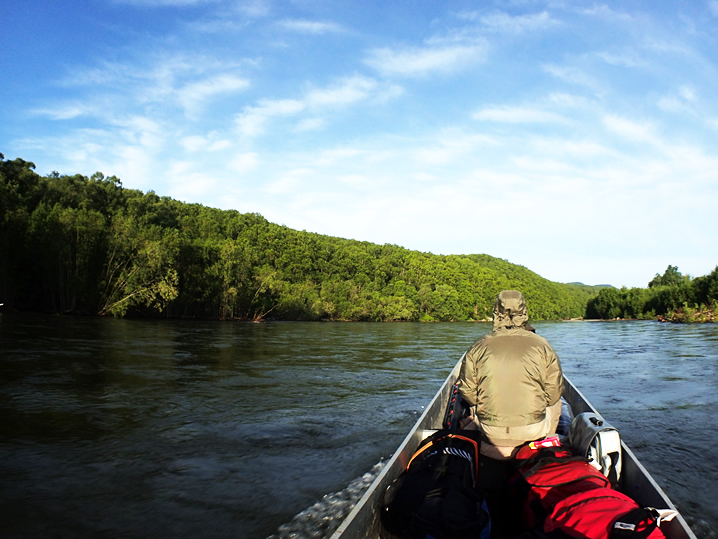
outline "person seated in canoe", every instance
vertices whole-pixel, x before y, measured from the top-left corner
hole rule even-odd
[[[461,368],[459,389],[463,398],[472,408],[472,417],[464,420],[463,428],[479,428],[482,432],[481,452],[492,459],[510,459],[516,448],[528,441],[538,440],[556,431],[561,412],[561,398],[564,382],[559,358],[547,340],[536,334],[528,322],[527,305],[522,294],[514,289],[499,293],[494,307],[493,331],[473,344],[464,357]]]

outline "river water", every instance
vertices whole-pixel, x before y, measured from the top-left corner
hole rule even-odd
[[[396,448],[466,348],[491,328],[489,324],[252,323],[125,320],[15,315],[0,315],[0,535],[4,537],[231,537],[246,538],[322,536],[335,524],[331,517],[346,510],[347,500],[357,495]],[[700,538],[717,537],[718,523],[718,325],[678,325],[638,322],[536,322],[537,332],[548,338],[560,355],[565,373],[616,428],[678,507]]]

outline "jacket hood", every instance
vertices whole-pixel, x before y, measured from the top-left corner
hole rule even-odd
[[[509,290],[500,292],[497,298],[494,309],[493,331],[503,328],[522,328],[531,330],[527,323],[528,317],[527,305],[523,296],[519,291]]]

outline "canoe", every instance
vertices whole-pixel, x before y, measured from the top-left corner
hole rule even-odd
[[[440,389],[407,436],[359,501],[333,534],[331,539],[356,539],[379,538],[381,530],[380,509],[383,497],[387,488],[406,468],[419,443],[434,430],[441,428],[451,390],[459,375],[462,358],[453,369]],[[661,509],[677,510],[674,505],[625,443],[621,441],[622,451],[622,491],[634,499],[640,506]],[[674,519],[661,523],[661,529],[668,539],[697,539],[680,513]],[[597,411],[564,375],[565,383],[564,398],[571,407],[574,414]]]

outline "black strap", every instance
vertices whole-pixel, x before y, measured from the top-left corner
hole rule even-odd
[[[657,526],[657,518],[655,510],[647,508],[636,508],[621,516],[614,524],[610,534],[610,539],[645,539],[654,531]],[[638,530],[640,524],[645,528]]]
[[[611,466],[607,477],[613,488],[617,487],[619,479],[617,469],[617,464],[619,456],[620,455],[616,452],[609,453],[611,461]]]

